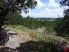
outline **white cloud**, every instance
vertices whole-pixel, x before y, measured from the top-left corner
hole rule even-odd
[[[54,11],[53,9],[53,13],[57,15],[58,16],[63,16],[63,11],[65,10],[60,7],[56,8]]]
[[[37,1],[37,8],[41,8],[42,7],[46,5],[39,0],[35,0]]]
[[[40,12],[35,12],[30,10],[29,13],[26,14],[23,11],[22,14],[20,15],[25,16],[25,17],[29,15],[29,16],[32,16],[32,17],[63,17],[63,11],[65,10],[61,8],[59,5],[60,5],[55,2],[55,0],[49,0],[49,3],[47,4],[48,6],[47,8],[44,8],[44,10],[40,10]],[[45,4],[42,3],[40,0],[37,0],[38,4],[37,4],[37,8],[39,8],[39,9],[36,9],[38,11],[41,7],[45,6]],[[48,8],[52,6],[54,9]],[[55,7],[55,8],[54,7]],[[35,10],[35,9],[34,10]]]
[[[29,16],[34,17],[38,16],[38,14],[33,12],[29,11],[30,12],[25,14],[22,10],[21,16],[25,17]]]
[[[48,6],[51,7],[49,6],[55,7],[59,7],[59,4],[56,3],[55,0],[49,0]]]
[[[51,11],[48,7],[47,9],[46,7],[45,12],[49,14],[52,13],[52,9]]]
[[[39,13],[30,12],[27,14],[22,13],[22,15],[26,17],[27,16],[29,15],[33,17],[63,17],[63,9],[59,7],[60,8],[57,8],[53,10],[49,9],[50,8],[47,8],[43,11],[42,11]]]
[[[21,15],[26,17],[26,16],[30,15],[28,16],[35,17],[63,17],[63,9],[60,7],[57,8],[53,10],[48,8],[45,9],[45,10],[38,12],[40,13],[35,13],[30,11],[30,12],[26,14],[25,14],[23,11]]]
[[[48,8],[47,8],[43,11],[40,12],[40,15],[44,17],[63,17],[63,9],[59,7],[60,8],[57,8],[53,10],[52,10]]]

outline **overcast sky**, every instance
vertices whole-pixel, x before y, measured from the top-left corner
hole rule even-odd
[[[38,3],[35,9],[30,10],[29,13],[25,14],[23,11],[21,15],[27,17],[25,16],[29,16],[28,15],[32,17],[37,17],[35,18],[40,17],[54,17],[54,18],[59,16],[60,17],[64,16],[63,15],[63,10],[60,6],[60,2],[59,4],[60,0],[37,0],[37,4]]]

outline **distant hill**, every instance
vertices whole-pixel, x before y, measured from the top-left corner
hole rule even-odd
[[[35,19],[42,20],[53,21],[57,19],[58,18],[37,18]]]

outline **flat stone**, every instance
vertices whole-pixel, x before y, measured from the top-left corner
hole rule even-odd
[[[17,35],[17,33],[12,31],[8,31],[8,34],[11,35]]]

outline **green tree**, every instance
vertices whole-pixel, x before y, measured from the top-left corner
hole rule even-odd
[[[19,16],[18,13],[12,14],[14,13],[10,13],[9,15],[8,13],[8,17],[7,15],[5,19],[5,24],[17,25],[23,25],[23,18],[20,14]]]
[[[65,9],[64,12],[64,18],[63,16],[62,20],[57,20],[55,30],[58,34],[58,35],[65,36],[69,36],[69,8]],[[62,7],[68,6],[69,7],[69,0],[61,0],[60,3]]]
[[[17,12],[20,13],[23,10],[24,12],[27,13],[29,9],[34,9],[37,3],[37,1],[34,0],[0,0],[0,41],[1,41],[1,39],[4,39],[4,38],[2,38],[4,35],[1,34],[5,34],[2,32],[2,27],[4,25],[5,18],[10,12],[13,12],[14,14],[17,13]],[[1,35],[2,35],[2,36]]]
[[[2,26],[4,23],[5,16],[10,12],[12,11],[13,13],[22,11],[23,10],[26,14],[28,11],[28,9],[32,8],[31,9],[35,8],[35,7],[37,3],[35,0],[0,0],[0,28],[1,30]]]

